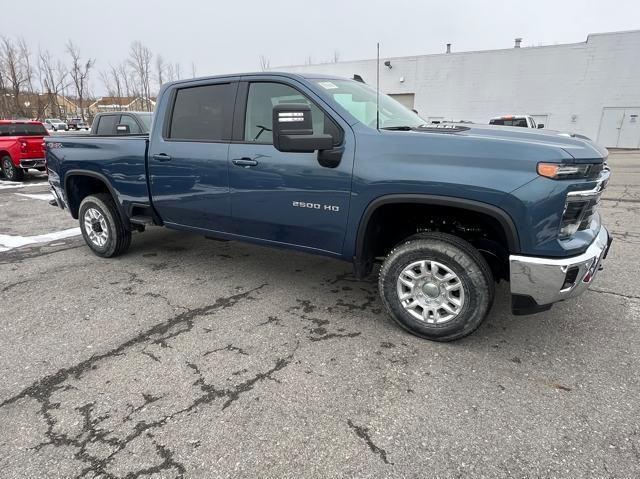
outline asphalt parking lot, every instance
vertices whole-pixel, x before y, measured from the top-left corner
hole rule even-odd
[[[48,205],[45,178],[32,175],[23,186],[0,182],[0,476],[9,478],[70,477],[136,478],[141,477],[567,477],[640,478],[640,152],[617,152],[611,154],[612,180],[601,206],[602,217],[615,238],[609,258],[594,287],[577,300],[557,305],[549,312],[520,318],[510,315],[506,284],[499,285],[497,301],[488,319],[473,336],[445,345],[417,339],[395,327],[382,311],[374,279],[359,283],[352,278],[350,265],[324,258],[230,242],[223,243],[156,227],[134,237],[132,248],[123,257],[107,260],[95,257],[74,230],[78,224],[65,213]]]

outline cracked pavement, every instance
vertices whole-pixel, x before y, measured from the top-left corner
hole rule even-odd
[[[593,288],[580,297],[534,316],[517,317],[510,315],[506,284],[499,284],[493,312],[476,333],[456,343],[440,344],[417,339],[400,330],[383,314],[374,278],[360,283],[353,278],[350,265],[321,257],[236,243],[211,241],[195,235],[155,228],[135,237],[128,254],[108,261],[92,255],[79,236],[0,253],[0,425],[0,476],[9,478],[338,477],[640,477],[640,254],[640,152],[615,152],[610,157],[613,176],[600,208],[605,223],[615,237],[612,251]],[[0,234],[37,235],[74,227],[76,222],[44,201],[14,194],[47,192],[43,178],[34,177],[27,187],[0,189]]]

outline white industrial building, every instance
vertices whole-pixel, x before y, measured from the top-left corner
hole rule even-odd
[[[510,114],[530,114],[547,128],[583,134],[608,147],[640,148],[640,31],[591,34],[581,43],[520,48],[520,39],[516,39],[515,47],[508,49],[380,58],[380,89],[417,111],[427,121],[448,120],[464,120],[487,124],[490,118]],[[376,59],[285,67],[277,70],[331,74],[348,77],[358,74],[370,85],[375,86]]]

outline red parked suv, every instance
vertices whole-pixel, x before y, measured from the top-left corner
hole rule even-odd
[[[0,171],[5,178],[14,181],[21,181],[29,167],[42,171],[46,169],[43,137],[48,136],[48,132],[40,121],[0,120]]]

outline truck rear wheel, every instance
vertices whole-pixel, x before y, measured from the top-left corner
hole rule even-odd
[[[125,226],[112,197],[107,193],[98,193],[84,198],[80,205],[78,217],[82,234],[87,244],[95,254],[101,257],[110,257],[117,256],[123,253],[129,248],[131,241],[131,232]]]
[[[493,302],[495,286],[490,267],[480,253],[466,241],[451,235],[440,233],[423,233],[411,237],[394,249],[386,258],[381,269],[379,279],[379,291],[384,305],[391,316],[400,326],[417,336],[436,341],[450,341],[461,338],[473,332],[484,320]]]
[[[24,172],[21,168],[15,167],[10,157],[9,156],[5,156],[0,159],[0,165],[3,174],[6,179],[10,181],[22,181],[24,178]]]

